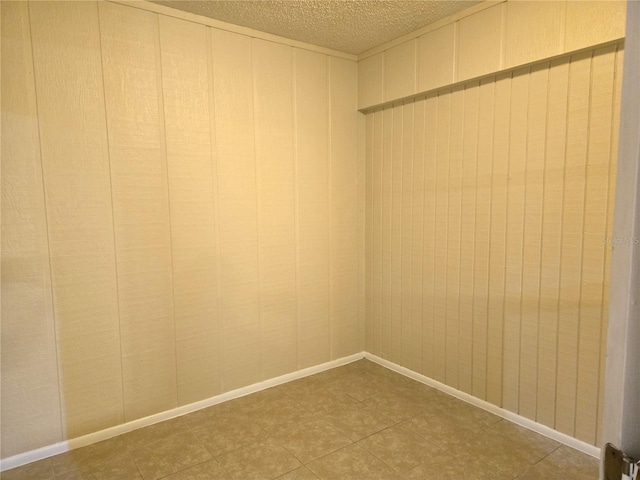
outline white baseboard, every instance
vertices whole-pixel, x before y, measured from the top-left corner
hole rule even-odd
[[[384,359],[372,354],[365,352],[365,358],[396,372],[448,394],[482,409],[497,415],[516,424],[559,442],[596,458],[600,458],[601,450],[600,448],[577,439],[546,426],[512,412],[504,409],[466,393],[441,383],[435,380]]]
[[[204,408],[257,392],[275,386],[347,364],[365,358],[365,351],[355,354],[260,382],[215,396],[207,399],[172,409],[86,435],[33,450],[0,460],[0,472],[14,468],[95,443],[144,427],[200,410]]]

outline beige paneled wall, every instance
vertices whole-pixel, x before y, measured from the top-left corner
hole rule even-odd
[[[453,17],[358,55],[358,107],[363,109],[488,74],[623,38],[625,25],[625,0],[599,1],[550,1],[506,0],[501,2],[481,4]]]
[[[361,351],[362,319],[358,317],[359,188],[356,62],[281,43],[271,42],[140,9],[108,2],[2,2],[2,458],[214,396],[226,391]]]
[[[368,113],[365,122],[367,336],[366,350],[444,383],[594,445],[600,433],[601,400],[605,337],[611,229],[622,57],[621,44],[604,47],[443,90],[421,98]]]
[[[8,9],[2,4],[2,67],[0,71],[2,87],[1,185],[2,191],[1,229],[2,267],[1,337],[2,367],[1,377],[2,399],[2,444],[12,443],[13,452],[25,451],[34,447],[33,439],[38,439],[38,446],[54,443],[62,437],[62,419],[60,413],[57,352],[52,295],[51,270],[43,185],[42,168],[32,54],[30,41],[31,31],[27,3],[20,3]],[[12,360],[12,368],[5,368],[5,361]],[[30,408],[24,408],[28,401]]]

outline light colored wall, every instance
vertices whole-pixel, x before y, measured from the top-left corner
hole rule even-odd
[[[356,62],[341,57],[231,32],[129,6],[106,2],[2,2],[2,458],[200,400],[236,388],[363,350],[358,300],[359,218],[359,173],[357,147]]]
[[[611,244],[604,239],[611,236],[622,56],[621,44],[611,45],[441,90],[425,97],[370,112],[365,117],[366,237],[366,350],[410,369],[594,445],[600,434]]]
[[[358,55],[358,106],[362,109],[463,81],[607,42],[624,38],[625,4],[624,0],[602,1],[543,1],[511,0],[500,2],[485,2],[423,29]]]

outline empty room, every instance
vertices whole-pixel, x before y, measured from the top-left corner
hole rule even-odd
[[[1,0],[1,309],[0,476],[3,480],[481,480],[634,480],[640,477],[640,194],[640,1],[551,0],[177,0]]]

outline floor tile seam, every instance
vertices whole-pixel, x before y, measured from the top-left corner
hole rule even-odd
[[[517,478],[523,475],[528,471],[533,468],[537,465],[542,462],[548,457],[559,449],[564,445],[560,444],[558,446],[542,457],[532,464],[528,465],[527,468],[516,477],[514,478]]]
[[[216,459],[217,462],[220,466],[223,471],[227,476],[228,478],[233,480],[233,478],[231,474],[224,466],[221,462]]]
[[[311,461],[304,465],[306,467],[314,473],[317,477],[322,478],[319,473],[314,470],[311,465],[322,460],[327,457],[348,448],[356,446],[361,449],[363,447],[357,446],[357,441],[353,441],[350,444],[335,450],[319,457]]]
[[[430,440],[420,435],[419,436],[416,432],[410,431],[421,438],[434,447],[433,453],[436,454],[445,450],[445,447],[435,445],[434,446]],[[359,443],[383,431],[394,427],[393,426],[370,435],[354,443]],[[363,445],[358,445],[363,449],[367,451],[373,455],[377,457],[373,452],[368,449]],[[421,464],[427,463],[423,461]],[[403,473],[408,473],[407,471]]]
[[[327,421],[332,428],[341,436],[346,440],[350,442],[348,445],[345,445],[320,456],[309,460],[305,462],[301,459],[296,456],[286,445],[282,444],[283,447],[288,451],[300,462],[305,466],[328,455],[329,455],[349,446],[355,445],[358,441],[355,441],[350,438],[342,431],[339,428]]]
[[[369,454],[393,470],[397,475],[406,474],[409,472],[407,471],[403,472],[398,470],[394,467],[381,458],[373,452],[368,449],[363,445],[359,445],[359,444],[363,439],[357,442],[357,443],[359,447]],[[365,438],[369,438],[374,435],[370,435],[372,436],[370,436]]]

